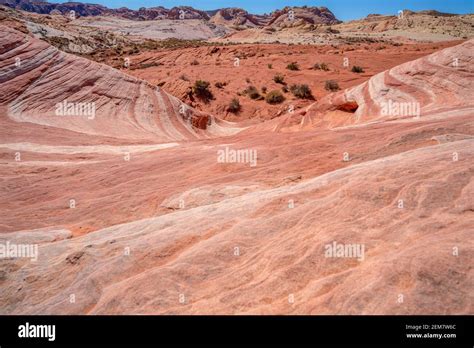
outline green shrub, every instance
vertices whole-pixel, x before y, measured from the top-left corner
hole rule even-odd
[[[351,70],[352,72],[357,73],[363,73],[364,71],[364,69],[362,67],[358,66],[353,66]]]
[[[284,76],[280,74],[276,74],[278,75],[275,75],[273,79],[274,81],[275,82],[281,84],[285,84],[284,80]]]
[[[314,99],[312,92],[308,85],[304,84],[295,84],[290,87],[290,90],[295,97],[302,99]]]
[[[262,98],[256,87],[252,86],[248,86],[244,92],[248,96],[252,99],[257,100]]]
[[[325,89],[329,91],[336,91],[340,89],[340,88],[337,82],[333,80],[327,80],[325,83]]]
[[[293,62],[289,64],[288,63],[287,68],[288,70],[297,71],[299,70],[299,67],[297,63],[295,62]]]
[[[315,65],[314,63],[313,69],[318,70],[328,71],[330,70],[327,64],[325,63],[316,63]]]
[[[241,106],[238,98],[233,98],[229,105],[228,104],[227,111],[234,113],[238,113],[241,110]]]
[[[209,100],[213,98],[212,92],[209,89],[210,83],[206,81],[200,80],[196,80],[193,87],[193,94],[197,96],[199,98],[205,100]]]
[[[277,104],[282,103],[285,99],[281,92],[277,90],[273,90],[266,95],[265,99],[267,103],[272,104]]]

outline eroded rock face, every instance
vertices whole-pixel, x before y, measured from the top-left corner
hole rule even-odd
[[[120,72],[107,66],[64,53],[39,40],[30,37],[3,26],[0,38],[1,67],[5,72],[0,78],[1,102],[7,105],[9,118],[17,122],[28,122],[92,135],[113,137],[131,140],[144,140],[162,142],[190,139],[212,136],[212,129],[207,129],[203,113],[198,113],[159,88]],[[219,132],[219,126],[215,122],[214,129]]]
[[[209,16],[206,12],[198,10],[188,6],[175,7],[168,9],[161,6],[146,8],[143,7],[137,10],[132,10],[124,7],[117,9],[112,9],[96,4],[87,4],[76,2],[72,3],[61,3],[57,4],[44,1],[16,0],[0,0],[0,4],[5,5],[20,10],[42,14],[59,14],[68,15],[73,11],[76,16],[117,16],[134,20],[151,20],[168,18],[169,19],[199,19],[208,20]]]
[[[286,7],[281,10],[277,10],[271,14],[272,18],[268,24],[270,26],[274,28],[282,28],[298,26],[310,24],[338,24],[340,22],[328,8],[324,7]]]
[[[63,14],[68,14],[73,11],[80,16],[95,16],[102,15],[108,12],[107,8],[103,6],[95,4],[70,3],[58,4],[49,3],[45,1],[14,0],[1,0],[0,4],[4,5],[21,10],[31,12],[42,14],[49,14],[53,11],[58,11]]]
[[[438,35],[446,40],[450,37],[459,38],[474,38],[474,29],[471,25],[474,17],[473,14],[460,15],[454,14],[442,13],[432,10],[414,12],[406,9],[400,11],[397,15],[383,15],[371,14],[364,18],[343,23],[335,27],[342,32],[369,32],[373,34],[380,33],[384,33],[389,36],[391,32],[397,32],[403,36],[407,36],[407,33],[412,33],[412,35],[408,35],[416,39],[417,35],[421,39],[429,37],[423,35],[430,33],[433,39]]]
[[[358,108],[359,107],[356,101],[347,101],[337,105],[337,110],[354,113]]]
[[[211,22],[217,24],[240,27],[256,27],[265,25],[267,21],[267,16],[256,16],[249,13],[243,9],[239,8],[225,8],[217,11],[216,14],[211,17]]]
[[[168,11],[167,16],[168,19],[180,20],[185,19],[199,19],[208,20],[210,19],[209,15],[205,12],[200,10],[197,10],[189,6],[180,6],[178,7],[174,7]]]

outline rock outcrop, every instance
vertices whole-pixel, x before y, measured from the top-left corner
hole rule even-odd
[[[178,101],[155,87],[110,68],[66,54],[21,33],[2,27],[0,31],[0,178],[1,242],[35,243],[38,247],[37,259],[10,257],[0,260],[0,314],[473,314],[473,289],[474,155],[472,40],[384,72],[357,87],[332,94],[299,113],[289,114],[233,134],[235,129],[214,119],[209,126],[192,127],[180,118]],[[97,103],[95,119],[54,115],[55,104],[64,101]],[[420,102],[420,117],[381,114],[379,103],[388,99],[394,102]],[[239,158],[226,155],[238,150],[244,152]]]
[[[113,137],[121,139],[144,140],[156,142],[166,142],[210,137],[214,133],[219,134],[221,127],[218,120],[192,109],[158,87],[120,72],[107,66],[64,53],[42,41],[3,26],[0,35],[0,51],[2,75],[0,77],[0,103],[7,105],[7,111],[10,118],[19,123],[29,123],[58,128],[91,135]]]

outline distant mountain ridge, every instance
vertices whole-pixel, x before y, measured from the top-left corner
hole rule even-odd
[[[67,15],[73,10],[77,16],[118,16],[133,20],[175,19],[200,19],[209,20],[210,16],[205,11],[197,10],[188,6],[180,6],[167,9],[161,6],[146,8],[142,7],[137,10],[134,10],[124,7],[116,9],[111,9],[102,5],[77,2],[57,3],[51,3],[44,1],[18,0],[0,0],[0,4],[19,10],[41,14],[58,14]]]
[[[214,10],[206,11],[199,10],[189,6],[179,6],[168,9],[162,6],[146,8],[144,7],[134,10],[125,7],[114,9],[109,8],[102,5],[77,2],[57,3],[50,3],[45,1],[25,0],[0,0],[0,5],[4,5],[14,9],[41,14],[58,14],[67,15],[74,11],[75,15],[79,17],[94,16],[114,16],[121,17],[132,20],[181,19],[201,19],[217,24],[241,27],[259,27],[271,24],[277,27],[285,27],[297,25],[302,23],[317,24],[336,24],[340,22],[329,9],[322,7],[286,7],[280,10],[275,11],[270,14],[259,15],[251,14],[245,10],[240,8],[223,8]]]

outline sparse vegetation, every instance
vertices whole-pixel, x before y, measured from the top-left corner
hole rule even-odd
[[[299,65],[295,62],[293,62],[287,65],[287,69],[293,71],[298,71],[299,69]]]
[[[202,80],[196,80],[192,89],[193,94],[197,97],[205,101],[207,101],[213,98],[212,92],[211,92],[209,88],[210,84],[209,82]]]
[[[135,44],[131,50],[129,50],[128,54],[137,54],[141,51],[139,49]]]
[[[216,82],[215,85],[215,87],[221,89],[227,85],[227,83],[225,82]]]
[[[233,98],[227,108],[227,110],[228,112],[237,113],[241,110],[241,107],[239,99],[235,98]]]
[[[161,65],[160,62],[156,61],[149,61],[147,62],[143,62],[137,65],[131,66],[130,69],[133,70],[140,69],[144,69],[152,67],[160,66]]]
[[[271,64],[269,64],[267,65],[269,69],[272,69],[273,67],[273,65]]]
[[[181,80],[185,81],[189,81],[189,79],[186,75],[182,74],[180,77]]]
[[[313,68],[314,70],[318,70],[329,71],[330,70],[327,64],[325,63],[316,63],[317,64],[314,64]]]
[[[282,103],[285,99],[281,92],[277,90],[273,90],[266,95],[265,99],[267,103],[272,104],[277,104]]]
[[[352,72],[357,73],[363,73],[364,71],[364,69],[362,67],[358,66],[353,66],[351,70]]]
[[[304,84],[295,84],[290,87],[290,90],[295,97],[302,99],[314,99],[312,92],[308,85]]]
[[[275,83],[281,84],[285,84],[284,80],[284,76],[280,74],[276,74],[278,75],[275,75],[273,79]]]
[[[215,45],[202,40],[189,40],[173,38],[169,38],[164,40],[157,40],[147,39],[143,42],[136,45],[143,50],[167,49],[190,48],[195,48],[203,46]],[[130,33],[126,34],[130,36]]]
[[[327,80],[325,83],[325,89],[329,91],[338,91],[340,88],[337,82],[333,80]]]
[[[267,87],[265,86],[264,85],[261,89],[262,93],[265,93],[263,94],[267,93]]]
[[[282,91],[285,93],[288,93],[289,91],[288,87],[285,85],[282,87]]]
[[[258,100],[262,99],[262,97],[258,91],[256,87],[252,86],[248,86],[244,92],[248,97],[254,100]]]
[[[192,61],[191,64],[191,65],[196,66],[194,65],[199,65],[199,63],[196,59]]]

